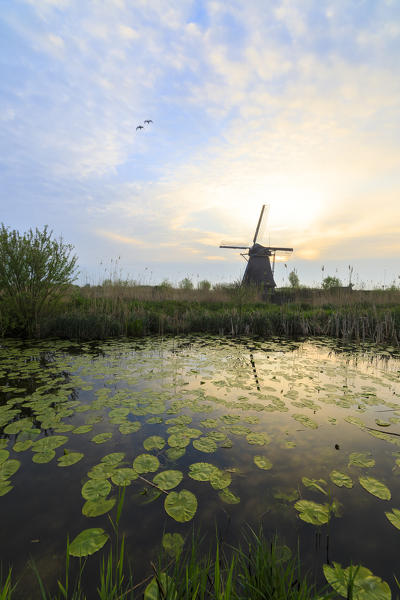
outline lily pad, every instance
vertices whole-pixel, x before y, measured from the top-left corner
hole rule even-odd
[[[321,486],[323,485],[327,485],[327,482],[323,479],[313,479],[305,477],[302,477],[302,482],[304,486],[316,491],[318,491],[324,494],[324,495],[328,495],[327,494],[326,490]]]
[[[206,453],[211,453],[216,451],[217,450],[217,446],[215,442],[211,439],[206,437],[202,437],[192,441],[193,447],[200,451]]]
[[[106,463],[102,463],[94,466],[89,470],[88,475],[91,479],[108,479],[113,474],[114,470],[113,466],[111,465],[107,465]]]
[[[265,470],[269,470],[272,468],[272,464],[270,460],[267,457],[259,455],[255,455],[253,459],[255,465],[261,469]]]
[[[57,459],[58,465],[60,467],[64,467],[71,466],[75,464],[82,459],[84,455],[83,453],[75,452],[67,452],[69,453],[63,455]]]
[[[88,425],[83,425],[79,426],[74,429],[73,429],[72,433],[77,434],[84,434],[90,432],[93,428],[93,427],[90,423],[89,425],[87,424]]]
[[[46,450],[48,451],[40,452],[35,452],[32,457],[32,461],[35,463],[42,464],[50,462],[55,456],[55,451],[53,450]]]
[[[158,473],[153,479],[153,483],[163,490],[169,490],[174,488],[182,482],[183,476],[182,472],[177,470],[169,470]]]
[[[353,487],[353,482],[350,476],[336,470],[332,470],[330,474],[330,478],[333,483],[339,487],[344,487],[349,488],[349,489]]]
[[[173,434],[168,437],[168,443],[170,447],[183,448],[187,446],[190,442],[190,438],[187,436],[183,434],[175,433],[177,434]]]
[[[125,453],[119,452],[114,452],[116,453],[111,453],[106,455],[101,458],[101,463],[108,464],[106,465],[114,466],[122,462],[125,457]]]
[[[177,600],[177,595],[175,583],[171,577],[164,573],[160,573],[157,579],[154,577],[145,589],[143,599],[146,600],[162,600],[166,598],[170,600]]]
[[[88,517],[95,517],[100,516],[108,512],[112,509],[115,504],[116,500],[115,498],[107,498],[101,497],[96,500],[87,500],[82,508],[82,514]]]
[[[314,525],[320,525],[328,523],[330,514],[330,509],[328,504],[322,505],[312,501],[304,500],[298,500],[294,505],[295,509],[300,512],[299,517],[304,521],[310,523]]]
[[[87,500],[95,500],[101,497],[107,496],[111,490],[111,485],[107,479],[91,479],[83,485],[81,492],[83,497]]]
[[[191,492],[187,490],[183,490],[179,492],[170,492],[164,502],[164,507],[167,514],[177,521],[180,522],[188,522],[193,518],[197,510],[197,500],[195,495]]]
[[[391,500],[391,493],[389,489],[385,484],[374,478],[365,476],[360,476],[359,481],[362,487],[367,491],[373,495],[381,499],[386,500]]]
[[[69,554],[76,557],[85,557],[93,554],[102,548],[109,538],[108,534],[102,528],[91,528],[83,531],[69,544]]]
[[[184,545],[184,540],[181,534],[177,533],[172,534],[170,533],[165,533],[162,539],[162,545],[165,550],[170,556],[174,557],[178,557],[180,554]]]
[[[130,433],[134,433],[138,431],[141,427],[141,423],[138,421],[131,422],[129,421],[130,422],[125,422],[120,425],[119,428],[120,433],[126,435]]]
[[[57,436],[52,436],[44,437],[34,442],[31,447],[34,452],[45,452],[50,450],[54,450],[64,444],[68,441],[68,437],[56,435]]]
[[[4,463],[8,458],[9,456],[9,452],[10,451],[2,449],[4,450],[0,450],[0,464]]]
[[[182,457],[186,452],[186,448],[179,448],[173,447],[175,448],[170,448],[165,451],[167,458],[171,461],[175,461]]]
[[[349,459],[348,466],[366,467],[369,468],[373,467],[375,464],[375,460],[372,458],[371,453],[364,453],[354,452],[349,455]]]
[[[316,423],[310,418],[305,415],[301,414],[293,414],[292,417],[296,420],[303,425],[312,429],[317,429],[318,427],[317,423]]]
[[[215,472],[219,470],[216,466],[209,463],[203,462],[198,462],[190,465],[189,470],[189,477],[195,480],[204,482],[209,481],[211,477]]]
[[[343,598],[348,598],[348,591],[349,583],[352,582],[352,596],[353,600],[391,600],[391,591],[388,584],[375,575],[366,567],[353,565],[343,569],[340,564],[333,562],[333,566],[327,565],[323,565],[324,574],[328,582],[336,592],[340,594]]]
[[[398,529],[400,529],[400,510],[398,509],[393,508],[391,512],[385,512],[385,514],[388,520]]]
[[[106,442],[112,438],[112,433],[110,432],[104,432],[106,433],[102,433],[95,435],[92,439],[91,437],[91,441],[97,444],[105,443]]]
[[[229,472],[218,469],[211,473],[210,479],[210,483],[213,488],[217,490],[223,489],[227,487],[231,484],[231,475]]]
[[[22,452],[27,450],[31,447],[33,443],[32,440],[26,440],[22,441],[18,441],[14,444],[13,449],[16,452]]]
[[[133,462],[133,468],[138,474],[144,473],[153,472],[157,471],[160,465],[158,458],[152,455],[148,454],[142,454],[137,456]]]
[[[260,433],[251,433],[246,436],[246,438],[249,444],[256,445],[263,445],[268,444],[271,442],[270,438],[266,434]]]
[[[9,480],[0,480],[0,497],[5,495],[13,489],[13,487],[10,482]]]
[[[236,504],[240,503],[240,499],[239,496],[235,495],[232,491],[227,488],[223,488],[219,493],[219,496],[222,501],[228,504]]]
[[[144,440],[143,445],[145,449],[149,451],[154,449],[161,450],[165,445],[165,440],[161,437],[156,435],[148,437]]]
[[[138,478],[138,473],[132,468],[119,468],[114,471],[111,477],[112,482],[116,485],[121,486],[128,486],[134,480]]]

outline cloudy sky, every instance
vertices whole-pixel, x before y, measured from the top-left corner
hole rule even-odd
[[[1,222],[20,231],[46,224],[74,246],[79,258],[81,280],[96,283],[111,272],[147,283],[157,283],[166,277],[174,282],[186,277],[232,282],[242,274],[245,262],[236,251],[219,249],[220,240],[251,240],[263,202],[270,205],[268,237],[271,245],[295,248],[290,262],[275,267],[278,286],[286,281],[288,272],[295,267],[302,283],[320,282],[323,274],[338,275],[347,284],[349,266],[353,268],[353,280],[360,285],[389,285],[400,276],[400,3],[396,0],[258,0],[220,2],[215,0],[15,0],[3,3],[0,15],[0,66]],[[136,127],[147,119],[154,121],[137,131]]]

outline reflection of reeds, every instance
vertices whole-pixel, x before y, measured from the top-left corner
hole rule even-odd
[[[54,336],[86,340],[117,336],[139,336],[153,334],[209,333],[219,335],[300,336],[328,336],[342,339],[397,344],[400,336],[400,290],[357,291],[341,288],[331,290],[311,289],[281,289],[271,293],[267,300],[263,300],[258,289],[246,288],[237,284],[230,286],[217,286],[213,289],[183,289],[165,285],[155,286],[111,284],[99,286],[72,287],[53,314],[44,316],[40,322],[39,333],[41,337]],[[4,321],[3,334],[19,333]]]

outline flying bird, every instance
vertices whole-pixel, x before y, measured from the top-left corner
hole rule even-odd
[[[146,120],[145,119],[144,123],[147,124],[153,123],[154,122],[150,119]]]
[[[138,125],[136,128],[136,130],[140,129],[138,130],[145,128],[141,125]]]

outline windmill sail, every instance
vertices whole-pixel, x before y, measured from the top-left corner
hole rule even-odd
[[[267,233],[267,223],[269,210],[268,206],[264,204],[262,207],[259,219],[253,240],[253,244],[257,243],[265,246],[268,244]]]

